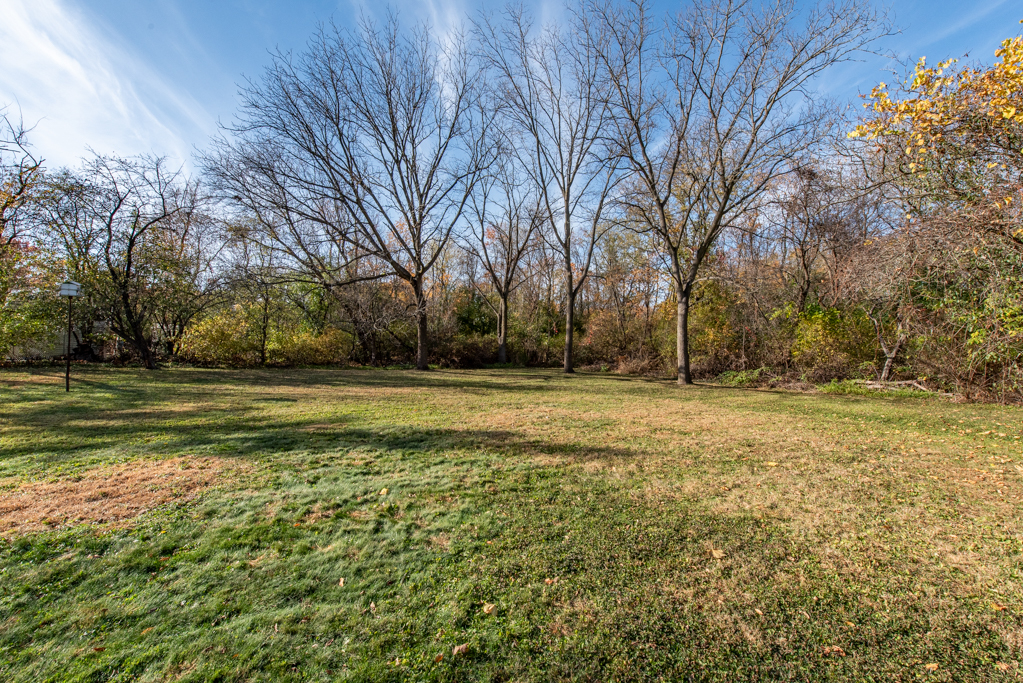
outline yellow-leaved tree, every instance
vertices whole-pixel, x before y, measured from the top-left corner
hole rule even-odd
[[[935,376],[944,376],[969,394],[973,387],[999,387],[999,392],[1023,392],[1023,35],[1003,41],[991,66],[964,66],[950,59],[931,66],[921,57],[907,80],[890,85],[881,82],[866,98],[866,116],[848,136],[861,142],[883,188],[905,214],[905,220],[890,234],[866,249],[857,281],[884,285],[871,296],[885,300],[891,325],[904,335],[914,331],[917,366],[929,367]]]
[[[1003,41],[991,67],[959,67],[957,59],[947,60],[930,67],[922,57],[908,80],[890,86],[882,81],[867,97],[868,116],[850,133],[850,137],[873,141],[883,153],[885,171],[897,174],[902,187],[910,189],[920,209],[928,209],[935,201],[984,212],[985,220],[993,219],[1003,227],[1017,224],[1010,234],[1018,240],[1018,210],[1023,177],[1023,35]]]

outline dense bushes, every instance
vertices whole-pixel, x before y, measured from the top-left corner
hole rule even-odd
[[[351,335],[332,327],[318,332],[300,327],[274,327],[264,336],[250,324],[242,307],[236,305],[208,317],[191,327],[181,341],[179,355],[182,360],[204,365],[252,366],[257,365],[320,365],[344,363],[350,358],[353,346]]]

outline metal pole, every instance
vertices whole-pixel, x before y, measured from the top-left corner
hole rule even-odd
[[[70,392],[70,370],[71,360],[70,356],[71,340],[72,312],[71,305],[72,297],[68,295],[68,320],[66,354],[66,392]]]

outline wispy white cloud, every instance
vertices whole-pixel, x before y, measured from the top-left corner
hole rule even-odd
[[[951,37],[962,37],[969,35],[965,40],[960,41],[965,52],[984,51],[990,46],[984,42],[991,30],[970,32],[979,23],[988,18],[998,10],[1007,4],[1009,0],[990,0],[987,2],[963,6],[963,13],[954,21],[946,21],[939,29],[935,20],[936,30],[927,33],[920,41],[920,49],[925,46],[937,45]],[[933,61],[937,61],[950,57],[958,57],[962,55],[935,55]],[[991,54],[1002,38],[1007,37],[1002,35],[990,49]],[[990,57],[985,53],[982,57]]]
[[[36,124],[30,140],[50,166],[75,165],[90,147],[101,153],[133,154],[147,153],[170,157],[180,163],[188,163],[195,145],[202,145],[215,127],[215,119],[190,94],[168,83],[132,51],[73,6],[61,0],[1,0],[3,18],[0,27],[0,104],[19,109],[27,125]]]
[[[423,0],[423,6],[430,25],[440,41],[444,44],[450,43],[453,33],[465,28],[470,22],[470,18],[474,10],[458,0]]]

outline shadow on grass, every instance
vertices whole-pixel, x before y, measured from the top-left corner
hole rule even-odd
[[[357,414],[317,415],[266,414],[265,410],[307,402],[306,397],[266,396],[250,389],[238,395],[217,371],[201,371],[187,375],[188,383],[165,381],[160,377],[142,386],[115,387],[108,381],[82,380],[92,393],[78,395],[73,403],[39,399],[38,393],[24,395],[0,412],[9,424],[6,443],[0,442],[0,462],[15,470],[23,466],[44,466],[86,459],[120,459],[127,457],[197,455],[261,460],[289,455],[332,455],[357,449],[409,453],[467,453],[482,449],[498,455],[517,457],[539,454],[556,455],[573,461],[597,459],[617,460],[637,458],[642,453],[629,448],[583,442],[551,443],[514,430],[422,426],[410,425],[397,418],[361,419]],[[503,385],[426,375],[415,376],[413,381],[380,373],[363,376],[337,378],[337,384],[346,386],[433,387],[440,385],[468,389]],[[291,385],[310,388],[328,383],[290,378]],[[274,386],[289,386],[289,381],[283,374]],[[105,394],[117,391],[115,408]],[[219,380],[214,387],[206,383],[207,378]]]

